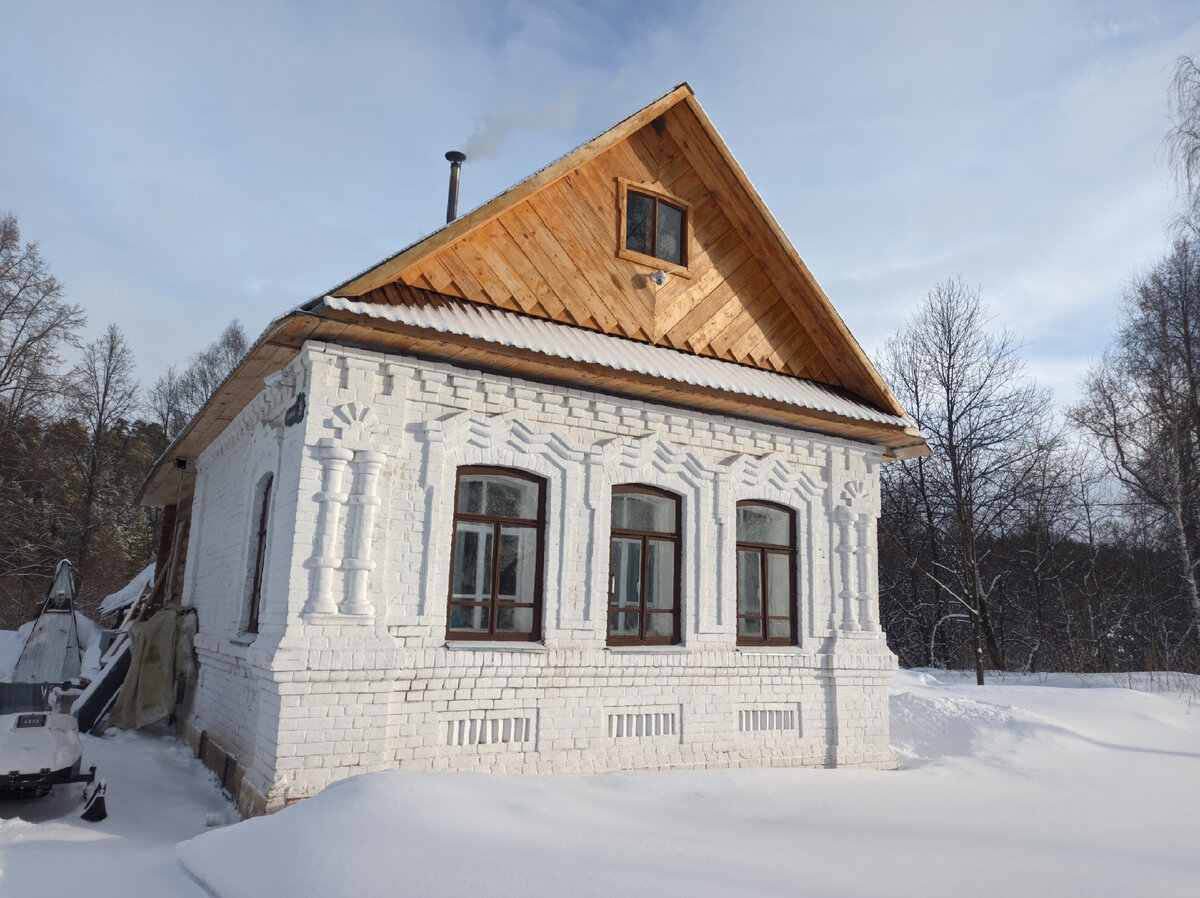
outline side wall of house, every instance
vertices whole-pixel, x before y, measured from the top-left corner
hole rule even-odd
[[[292,365],[276,378],[195,461],[195,483],[183,602],[197,608],[198,632],[194,643],[199,667],[199,682],[188,690],[180,718],[189,741],[248,813],[263,810],[275,776],[280,704],[278,686],[270,665],[285,628],[293,554],[301,453],[306,439],[303,423],[305,365]],[[257,633],[250,633],[250,604],[264,496],[268,503]]]
[[[200,607],[202,684],[194,691],[188,724],[229,741],[244,772],[237,790],[244,810],[272,810],[354,773],[393,768],[550,772],[778,765],[894,766],[887,728],[887,685],[895,665],[877,625],[875,523],[878,513],[878,450],[811,434],[359,349],[309,343],[290,367],[275,399],[259,398],[201,458],[188,569],[193,600]],[[536,473],[546,484],[543,640],[538,644],[447,642],[446,625],[456,471],[461,465],[491,465]],[[634,482],[668,490],[682,499],[682,645],[616,648],[605,646],[611,489]],[[799,545],[795,583],[799,645],[755,649],[736,646],[736,504],[761,499],[794,510]],[[260,634],[250,641],[235,622],[244,599],[255,479],[267,465],[274,445],[281,486],[269,555]],[[282,425],[268,410],[294,403],[299,392],[307,393],[307,413],[297,426]]]

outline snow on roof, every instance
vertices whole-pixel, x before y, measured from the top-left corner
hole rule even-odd
[[[148,583],[153,581],[155,566],[152,562],[133,578],[126,586],[102,599],[99,605],[99,614],[104,615],[118,611],[127,607],[135,601]]]
[[[471,338],[561,358],[774,401],[859,420],[906,427],[916,426],[909,417],[890,415],[816,382],[708,357],[704,357],[496,309],[463,303],[438,306],[395,305],[363,302],[327,295],[323,303],[330,309]]]

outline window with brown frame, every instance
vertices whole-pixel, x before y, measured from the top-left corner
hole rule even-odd
[[[267,543],[270,500],[273,482],[273,475],[268,474],[258,493],[258,520],[257,524],[255,558],[251,574],[248,616],[245,632],[255,634],[259,633],[259,619]]]
[[[658,266],[667,271],[687,275],[690,235],[689,208],[687,204],[619,179],[618,185],[621,210],[621,240],[618,252],[620,257]]]
[[[795,535],[794,514],[790,509],[763,502],[738,502],[736,543],[737,559],[737,644],[742,645],[795,645],[796,621],[793,584],[795,580]]]
[[[545,487],[543,479],[512,469],[481,467],[460,467],[457,477],[447,630],[447,639],[532,640],[541,639],[542,609],[542,573],[544,561]]]
[[[612,493],[610,574],[608,618],[608,645],[671,644],[680,642],[680,556],[681,504],[678,497],[665,491],[646,486],[616,486]]]

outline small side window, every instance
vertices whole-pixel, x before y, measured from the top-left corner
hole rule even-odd
[[[263,586],[263,577],[267,545],[268,524],[271,495],[273,483],[273,475],[268,475],[260,488],[257,503],[257,528],[254,542],[253,565],[251,576],[248,617],[245,632],[255,634],[259,633],[259,618]]]
[[[657,193],[649,189],[618,180],[620,212],[620,240],[618,256],[672,273],[687,275],[689,260],[690,228],[690,211],[686,203]]]

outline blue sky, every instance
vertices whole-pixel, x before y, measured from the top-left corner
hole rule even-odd
[[[1200,6],[1192,2],[685,2],[239,3],[109,2],[9,3],[0,37],[0,210],[11,211],[89,316],[89,337],[115,320],[128,335],[145,382],[210,342],[233,316],[256,334],[273,318],[440,226],[445,211],[446,149],[466,148],[461,208],[479,204],[686,79],[765,200],[864,347],[873,354],[935,283],[954,275],[979,288],[998,319],[1026,340],[1031,372],[1065,403],[1113,331],[1119,298],[1129,279],[1164,253],[1175,198],[1160,142],[1168,126],[1166,91],[1177,56],[1200,53]]]

